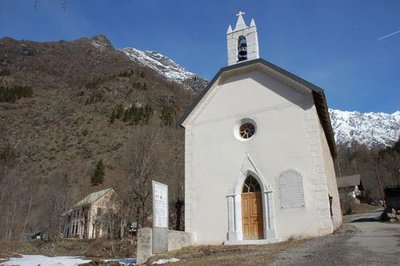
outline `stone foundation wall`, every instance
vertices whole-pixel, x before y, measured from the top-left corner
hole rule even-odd
[[[192,233],[181,231],[169,230],[168,235],[168,251],[177,250],[194,244],[194,238]]]
[[[152,228],[142,228],[138,230],[137,245],[137,264],[142,264],[146,262],[153,254],[153,235],[152,237],[153,232]],[[185,232],[181,231],[168,230],[168,251],[177,250],[187,246],[194,245],[194,238],[192,233]]]

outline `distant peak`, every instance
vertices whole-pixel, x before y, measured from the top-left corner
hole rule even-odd
[[[392,114],[394,116],[400,116],[400,111],[397,111]]]
[[[111,43],[105,35],[101,34],[100,34],[91,38],[90,40],[92,44],[93,45],[101,50],[103,50],[107,48],[113,48],[112,44]]]

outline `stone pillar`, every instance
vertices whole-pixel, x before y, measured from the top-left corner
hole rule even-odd
[[[275,240],[276,238],[275,221],[274,212],[273,207],[274,209],[273,200],[273,192],[271,191],[266,191],[262,194],[264,194],[264,201],[265,205],[264,210],[265,210],[264,215],[264,220],[265,222],[264,227],[266,234],[266,239],[271,240]]]
[[[236,240],[237,238],[236,226],[235,221],[235,195],[227,195],[226,197],[227,201],[228,213],[228,240]]]
[[[146,262],[152,255],[152,229],[150,228],[140,228],[142,229],[138,229],[137,236],[137,253],[136,264],[142,264]]]

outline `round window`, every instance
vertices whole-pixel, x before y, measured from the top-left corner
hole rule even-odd
[[[247,123],[242,124],[239,129],[239,133],[240,135],[243,139],[247,139],[251,138],[254,134],[255,132],[255,128],[254,124],[250,123],[247,122]]]
[[[245,118],[238,120],[234,125],[233,130],[233,134],[237,140],[246,142],[247,141],[252,138],[257,134],[258,128],[257,124],[256,123],[253,119],[249,118]]]

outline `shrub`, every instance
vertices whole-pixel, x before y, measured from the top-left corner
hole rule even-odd
[[[172,126],[176,113],[174,108],[169,106],[165,106],[167,107],[163,107],[160,117],[161,121],[162,121],[163,125],[168,126]]]
[[[357,204],[357,200],[356,198],[347,196],[345,200],[344,207],[346,215],[347,214],[351,214],[355,211]]]
[[[0,148],[0,161],[7,163],[9,163],[13,161],[17,158],[17,154],[15,148],[14,148],[9,144],[8,144],[4,147]]]
[[[140,83],[142,82],[133,82],[132,84],[132,88],[135,89],[142,90],[146,90],[148,89],[147,84],[146,82]]]
[[[125,70],[121,71],[118,75],[118,77],[131,77],[133,75],[134,71],[131,69],[129,70]]]
[[[115,119],[120,119],[124,122],[128,122],[131,124],[137,125],[142,123],[143,124],[148,124],[149,121],[153,113],[153,108],[148,104],[147,103],[144,107],[142,106],[138,106],[132,105],[129,107],[124,109],[121,104],[118,104],[113,110],[110,119],[110,123],[113,123]]]
[[[115,112],[115,110],[112,110],[112,111],[109,122],[111,124],[113,124],[116,117]]]
[[[85,87],[89,89],[92,89],[97,88],[98,85],[104,81],[100,78],[93,78],[92,80],[85,84]]]
[[[85,128],[82,132],[83,137],[84,136],[87,136],[88,134],[88,130],[86,129]]]
[[[1,71],[0,69],[0,76],[8,76],[12,73],[10,71],[6,69],[2,69]]]
[[[26,97],[32,97],[33,92],[31,87],[26,86],[22,86],[4,87],[0,86],[0,102],[12,102],[12,103],[21,98]]]
[[[85,105],[91,104],[99,102],[103,100],[103,94],[100,92],[99,91],[95,92],[91,93],[91,94],[87,100],[86,99]]]
[[[115,109],[115,118],[117,119],[121,119],[123,115],[124,111],[122,104],[118,104]]]

